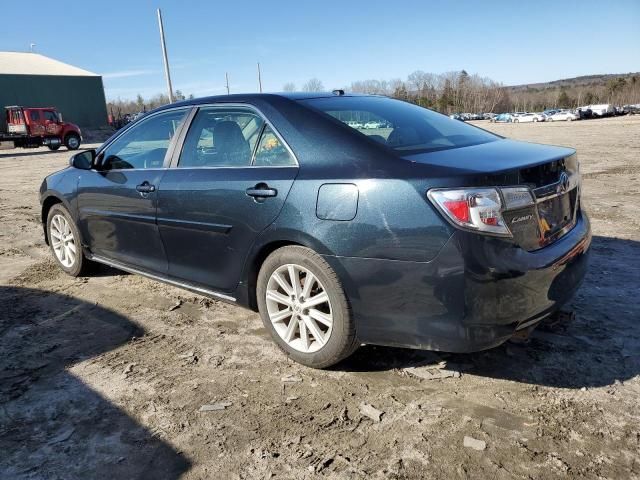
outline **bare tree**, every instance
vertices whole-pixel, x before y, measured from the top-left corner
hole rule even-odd
[[[317,78],[314,77],[308,81],[303,85],[302,90],[306,92],[317,92],[322,91],[324,90],[324,86],[322,82]]]
[[[360,81],[352,82],[351,86],[345,89],[355,93],[377,94],[380,95],[388,95],[394,93],[390,89],[389,82],[383,80],[379,80],[372,79]]]
[[[136,113],[142,111],[148,111],[167,104],[169,103],[169,97],[165,94],[159,93],[152,97],[147,99],[138,94],[135,100],[124,100],[119,98],[117,99],[108,101],[107,106],[109,113],[113,112],[114,115],[122,115]],[[184,100],[187,97],[177,89],[176,94],[176,99]],[[189,95],[189,98],[193,98],[193,95]]]
[[[296,87],[294,83],[290,82],[284,84],[283,89],[284,92],[292,92],[296,91]]]

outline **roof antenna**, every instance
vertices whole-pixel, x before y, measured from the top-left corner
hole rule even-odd
[[[30,43],[30,53],[34,53],[34,50],[36,46],[36,43]]]
[[[334,95],[341,96],[345,95],[345,91],[341,89],[336,89],[332,90],[332,92]]]

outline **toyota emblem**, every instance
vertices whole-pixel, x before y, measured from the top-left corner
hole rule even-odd
[[[559,192],[563,193],[567,191],[569,188],[570,184],[569,180],[569,176],[566,172],[562,172],[560,175],[558,188]]]

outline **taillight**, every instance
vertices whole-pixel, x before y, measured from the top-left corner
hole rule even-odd
[[[461,228],[483,233],[507,237],[513,237],[503,218],[502,212],[507,209],[512,209],[533,204],[533,199],[528,188],[524,187],[509,187],[500,189],[502,193],[504,200],[497,188],[434,189],[428,191],[428,197],[431,201],[445,216],[454,225]]]

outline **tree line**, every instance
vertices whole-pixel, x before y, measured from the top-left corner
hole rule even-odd
[[[551,83],[534,86],[506,86],[491,79],[475,74],[471,75],[464,70],[435,74],[417,70],[404,79],[355,81],[342,89],[348,92],[384,95],[404,100],[448,114],[465,112],[472,113],[527,111],[540,111],[551,108],[575,108],[592,104],[605,103],[618,106],[640,103],[640,74],[631,74],[606,80],[596,79],[586,84],[581,84],[576,78],[559,85]],[[315,77],[302,86],[302,91],[324,91],[323,83]],[[296,86],[292,83],[288,83],[283,86],[283,91],[296,91]]]
[[[541,87],[511,87],[507,89],[510,101],[514,111],[532,111],[555,107],[562,108],[573,108],[595,104],[611,104],[617,106],[622,106],[626,104],[640,104],[640,74],[626,75],[604,81],[597,81],[584,84]]]
[[[111,100],[107,102],[107,112],[115,119],[128,115],[135,114],[141,112],[146,112],[170,103],[169,98],[167,94],[159,93],[146,99],[142,95],[138,94],[135,100],[119,99]],[[179,89],[174,92],[174,102],[195,98],[193,94],[187,96]]]
[[[462,112],[470,113],[528,111],[540,111],[551,108],[574,108],[590,104],[607,103],[619,106],[640,103],[640,74],[631,74],[608,79],[594,80],[586,84],[568,81],[556,86],[552,83],[513,87],[506,86],[489,78],[469,73],[464,70],[437,74],[416,70],[405,79],[379,80],[374,79],[355,81],[341,88],[347,92],[385,95],[407,101],[448,114]],[[108,112],[116,117],[149,110],[170,102],[166,94],[158,94],[146,99],[139,94],[135,100],[113,100],[108,102]],[[317,92],[326,90],[322,81],[315,77],[310,79],[301,86],[300,91]],[[291,82],[284,84],[282,90],[286,92],[298,91],[297,86]],[[178,101],[193,97],[176,90],[174,97]]]

